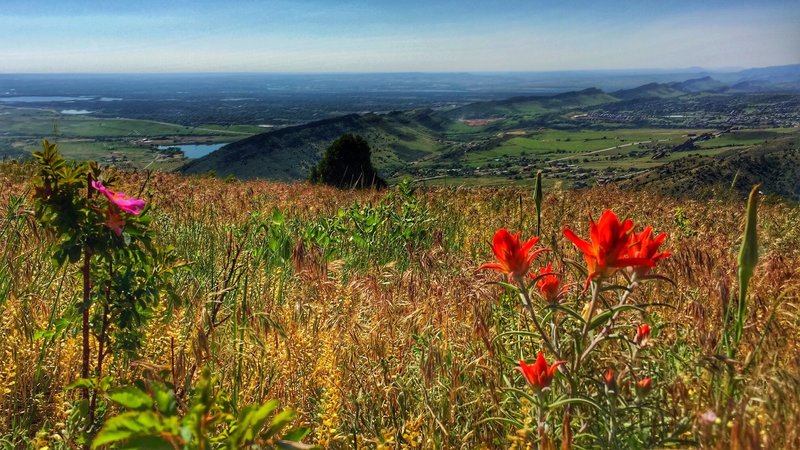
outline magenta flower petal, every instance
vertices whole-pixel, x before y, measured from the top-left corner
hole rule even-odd
[[[130,214],[137,215],[142,212],[146,204],[144,200],[127,196],[127,195],[121,192],[115,192],[105,187],[100,181],[95,180],[91,183],[93,188],[107,197],[109,201],[120,209]]]

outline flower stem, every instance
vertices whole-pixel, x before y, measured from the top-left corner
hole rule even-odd
[[[536,396],[538,401],[536,406],[537,408],[537,432],[540,446],[543,445],[546,438],[545,431],[544,408],[542,398],[542,394],[538,393]]]
[[[611,326],[607,325],[603,327],[603,328],[591,342],[580,356],[579,361],[584,360],[597,344],[605,338],[612,328]],[[617,307],[624,305],[626,303],[629,296],[638,284],[639,283],[634,278],[620,297]],[[610,321],[613,323],[620,313],[619,311],[615,312]]]
[[[528,290],[524,283],[521,279],[517,279],[517,282],[520,289],[520,295],[523,303],[528,310],[532,318],[533,322],[545,345],[555,356],[559,360],[561,359],[560,354],[550,341],[546,332],[544,331],[539,322],[534,309],[532,305]]]

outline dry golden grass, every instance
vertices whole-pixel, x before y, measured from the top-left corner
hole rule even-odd
[[[402,261],[381,261],[380,256],[354,253],[330,259],[300,236],[302,225],[335,215],[355,203],[378,204],[385,193],[343,191],[301,183],[241,182],[158,173],[124,173],[118,187],[134,195],[146,183],[144,195],[158,209],[153,213],[158,241],[174,245],[192,268],[178,277],[182,305],[149,324],[141,357],[133,362],[111,355],[107,372],[120,382],[141,377],[146,369],[164,368],[181,399],[202,365],[210,365],[239,405],[275,398],[300,412],[300,422],[312,426],[311,441],[330,448],[508,448],[515,432],[499,423],[481,421],[498,413],[505,377],[515,377],[512,363],[491,339],[515,324],[514,306],[500,306],[501,290],[485,283],[498,277],[473,271],[491,257],[488,243],[496,228],[535,230],[531,189],[433,188],[416,192],[432,218],[430,243],[409,248]],[[744,384],[746,388],[734,408],[740,412],[729,427],[703,424],[697,417],[713,407],[713,350],[719,338],[722,304],[736,299],[736,256],[743,226],[743,200],[683,201],[606,187],[576,192],[552,190],[545,195],[543,243],[576,260],[581,259],[560,231],[565,224],[585,234],[588,213],[597,216],[605,207],[670,234],[666,246],[674,255],[658,271],[678,284],[651,284],[636,293],[637,300],[672,305],[658,310],[661,327],[657,343],[673,353],[663,364],[677,366],[680,374],[665,387],[674,415],[691,417],[694,437],[706,448],[799,448],[800,436],[800,207],[780,202],[765,202],[759,212],[762,255],[753,281],[743,351],[745,357],[764,340]],[[73,395],[63,388],[80,375],[80,335],[71,328],[47,341],[36,332],[49,329],[80,295],[76,267],[55,268],[47,257],[47,240],[29,218],[29,201],[8,209],[14,196],[25,195],[32,170],[27,166],[4,166],[0,180],[0,205],[4,206],[0,252],[7,291],[0,305],[0,436],[13,447],[46,443],[55,448]],[[292,242],[292,258],[280,264],[259,262],[256,251],[266,245],[262,235],[246,226],[256,211],[268,219],[274,207],[285,214]],[[375,258],[354,268],[353,258]]]

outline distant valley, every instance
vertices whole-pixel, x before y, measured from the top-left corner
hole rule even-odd
[[[200,78],[176,93],[175,80],[167,79],[148,90],[133,78],[123,88],[101,78],[90,95],[84,83],[68,80],[56,90],[45,90],[46,82],[31,82],[28,91],[7,87],[9,78],[0,78],[0,136],[0,155],[22,157],[43,137],[56,138],[69,158],[98,159],[107,164],[175,170],[186,173],[284,180],[303,180],[326,146],[345,131],[360,134],[371,144],[375,166],[390,182],[406,178],[433,184],[497,184],[524,183],[542,169],[548,181],[575,187],[614,182],[679,191],[696,164],[725,168],[688,183],[732,183],[730,171],[739,172],[739,180],[756,179],[761,170],[736,166],[749,158],[729,157],[753,151],[759,161],[780,158],[790,158],[796,151],[800,115],[800,69],[800,65],[722,73],[649,74],[594,74],[598,87],[583,87],[592,78],[576,72],[563,78],[579,89],[565,92],[544,75],[507,74],[493,78],[464,75],[400,75],[371,78],[268,79],[262,85],[251,79]],[[798,196],[797,186],[787,181],[775,192]],[[263,88],[278,81],[281,88]],[[782,151],[758,151],[765,146]]]

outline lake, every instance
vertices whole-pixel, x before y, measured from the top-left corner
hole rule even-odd
[[[16,96],[14,97],[0,97],[0,102],[32,103],[41,102],[60,102],[83,101],[92,100],[94,97],[74,97],[52,96]]]
[[[227,144],[228,143],[215,143],[213,144],[194,144],[172,145],[162,145],[157,147],[158,149],[163,150],[173,147],[178,148],[182,150],[186,158],[194,159],[203,157]]]

